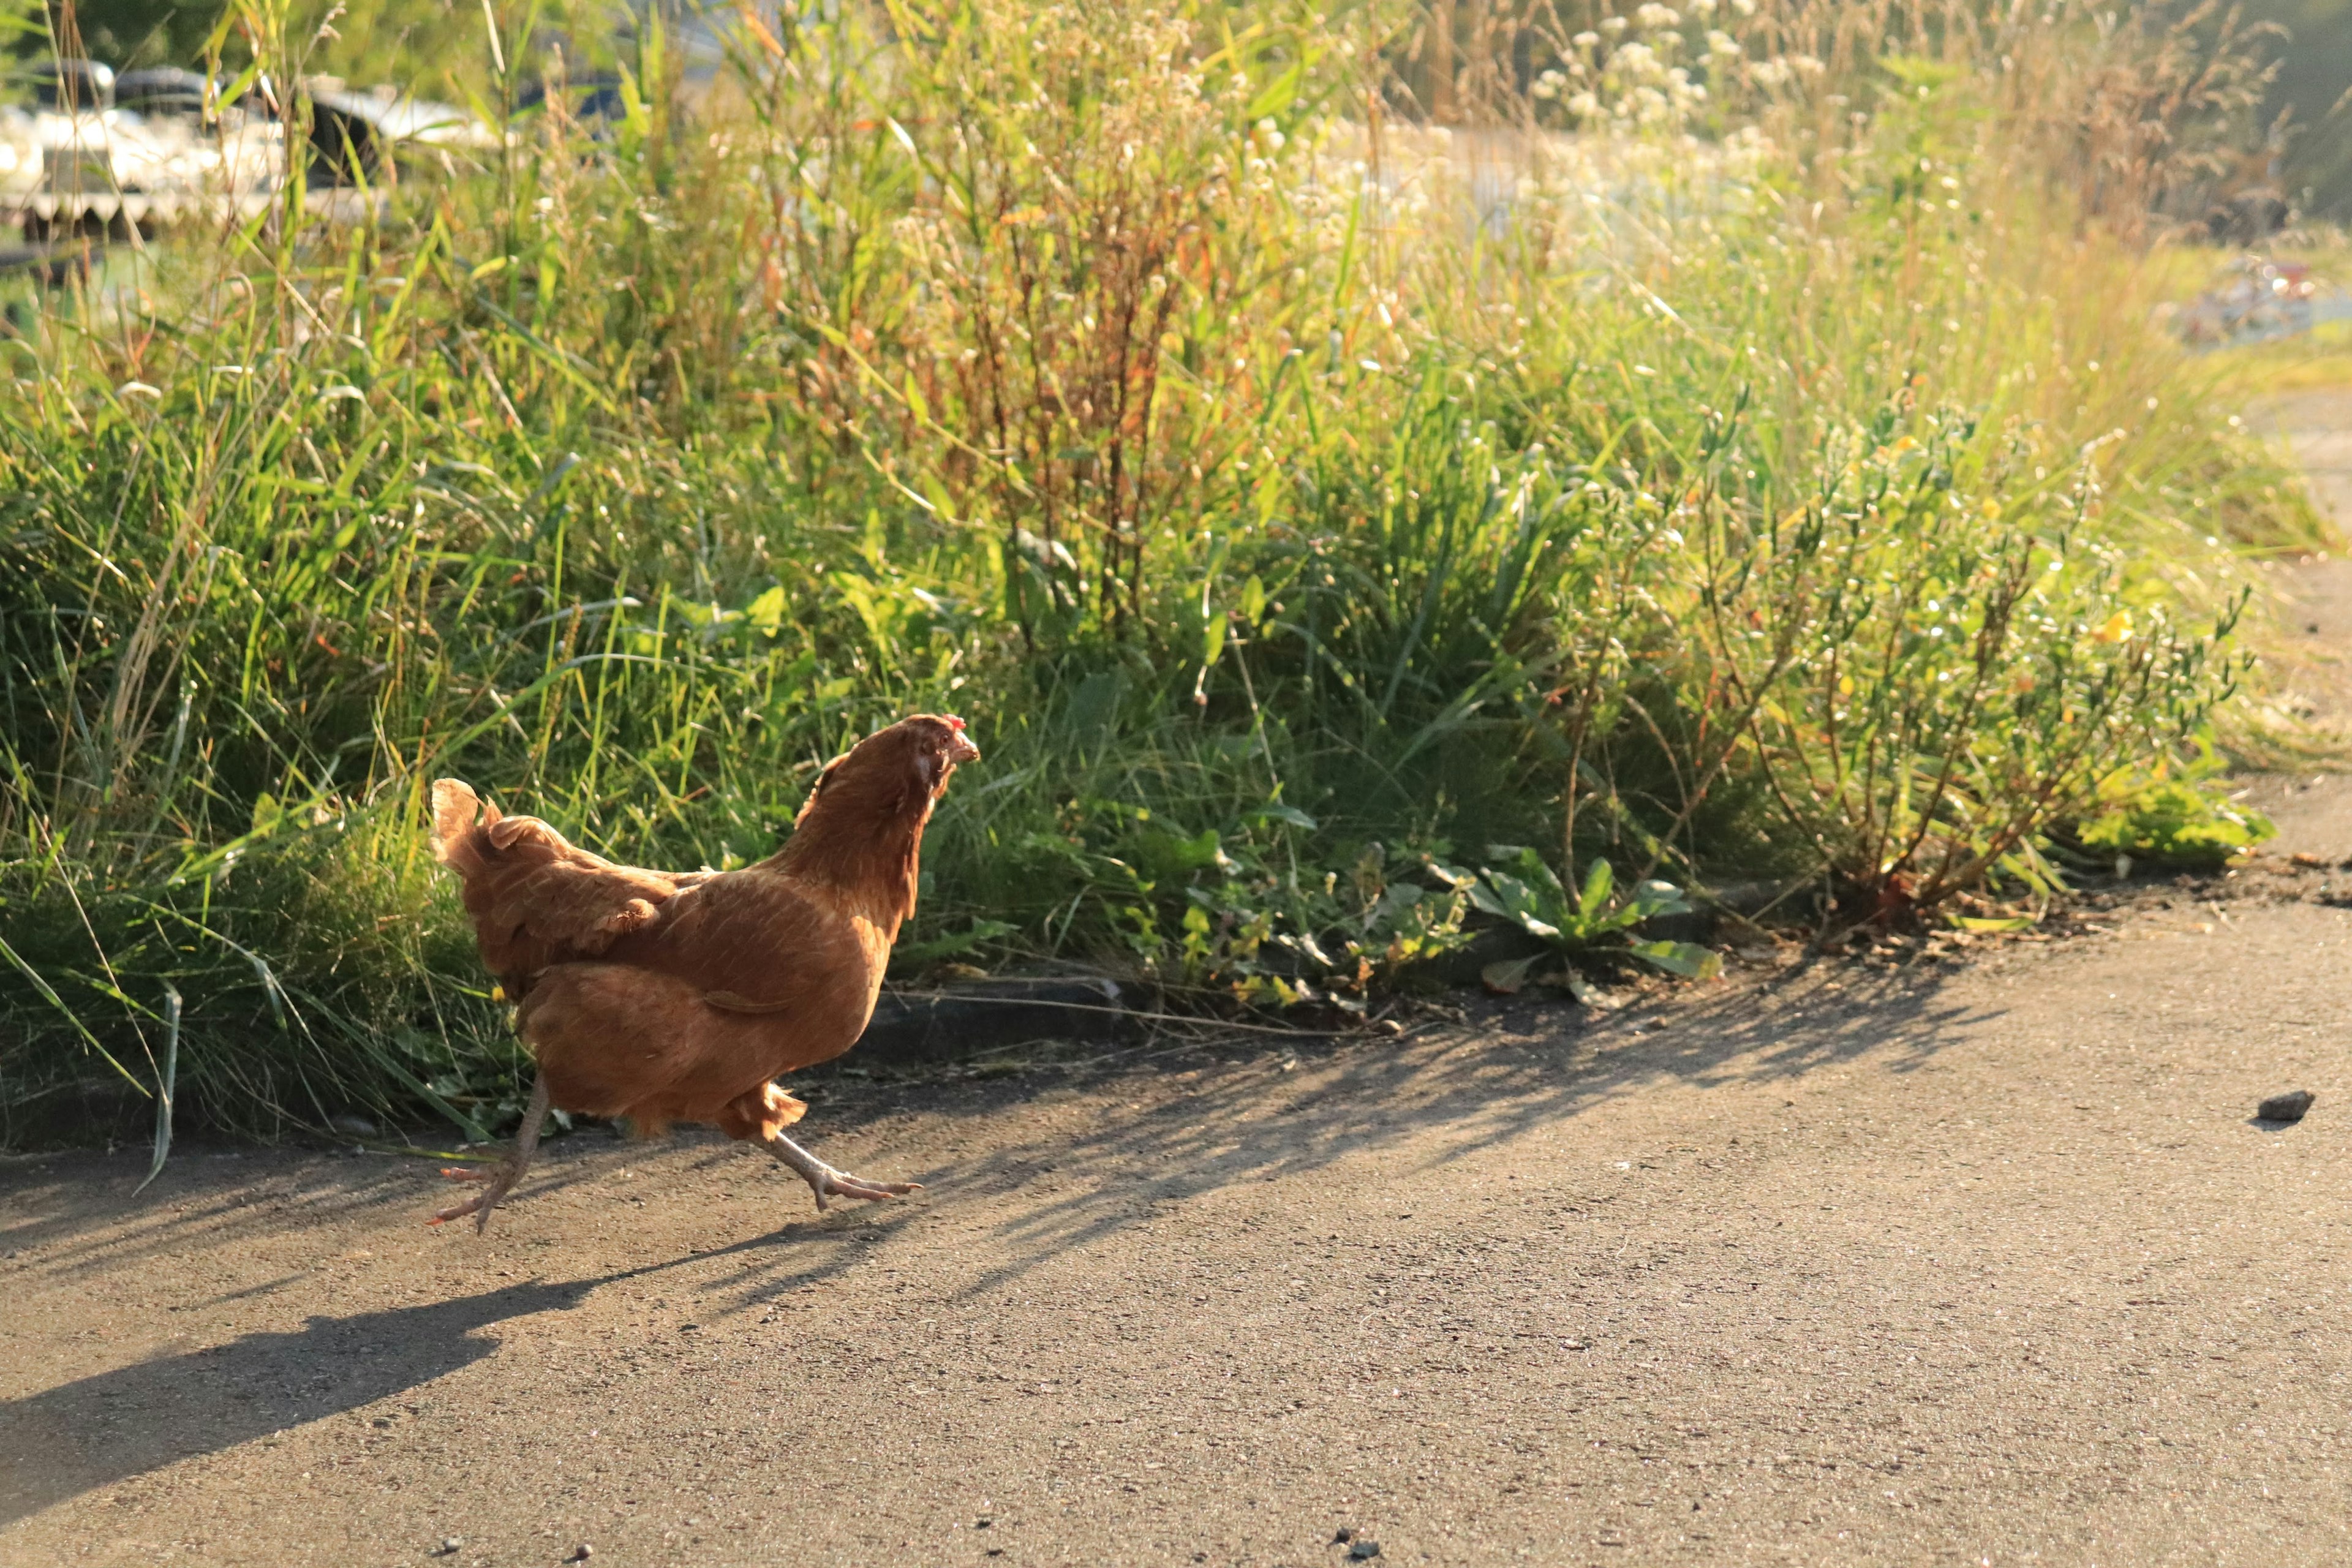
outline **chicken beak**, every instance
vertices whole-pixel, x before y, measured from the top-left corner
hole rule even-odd
[[[977,747],[960,732],[951,736],[947,756],[951,764],[958,765],[976,762],[980,759],[981,754]]]

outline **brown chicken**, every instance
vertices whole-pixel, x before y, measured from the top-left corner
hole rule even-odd
[[[503,816],[462,782],[443,779],[432,787],[434,853],[460,878],[485,963],[518,1006],[517,1029],[537,1060],[537,1079],[512,1154],[491,1171],[446,1170],[451,1179],[482,1182],[482,1190],[436,1215],[432,1224],[476,1214],[478,1230],[529,1165],[548,1108],[628,1120],[641,1136],[677,1121],[713,1122],[735,1140],[755,1141],[809,1183],[821,1211],[831,1196],[877,1200],[918,1190],[914,1183],[869,1182],[835,1170],[782,1134],[807,1109],[770,1080],[845,1053],[867,1026],[897,931],[915,908],[921,834],[957,766],[979,756],[955,716],[916,715],[873,734],[824,769],[781,852],[739,871],[673,874],[615,865],[572,845],[541,819]]]

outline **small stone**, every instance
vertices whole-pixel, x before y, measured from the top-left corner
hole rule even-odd
[[[333,1117],[330,1120],[330,1126],[336,1131],[348,1134],[363,1137],[372,1137],[377,1135],[379,1130],[376,1124],[367,1117],[353,1114],[345,1114]]]
[[[564,1561],[576,1563],[587,1562],[593,1556],[593,1548],[589,1543],[583,1542],[575,1547],[573,1552]]]
[[[1341,1527],[1335,1533],[1330,1544],[1346,1544],[1353,1540],[1354,1532],[1350,1528]]]
[[[1379,1557],[1381,1553],[1381,1546],[1376,1541],[1360,1538],[1349,1545],[1348,1555],[1350,1559],[1366,1560]]]
[[[2271,1097],[2261,1102],[2256,1113],[2258,1120],[2285,1122],[2296,1122],[2303,1119],[2315,1100],[2315,1095],[2310,1090],[2297,1090]]]
[[[463,1548],[464,1537],[452,1535],[443,1538],[438,1546],[432,1554],[437,1556],[446,1556],[454,1554]]]

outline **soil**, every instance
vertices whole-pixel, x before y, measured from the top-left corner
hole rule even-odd
[[[2342,1178],[2352,1127],[2344,992],[2352,944],[2352,779],[2265,780],[2284,833],[2256,870],[2102,889],[2062,937],[1806,960],[1790,947],[1750,950],[1723,984],[1636,995],[1610,1012],[1518,1000],[1426,1016],[1401,1038],[1247,1039],[995,1062],[986,1072],[824,1082],[803,1131],[824,1155],[865,1175],[924,1181],[912,1199],[816,1217],[803,1184],[758,1153],[695,1136],[644,1146],[595,1132],[558,1140],[487,1236],[421,1223],[447,1196],[430,1162],[383,1154],[194,1149],[137,1196],[144,1150],[26,1158],[0,1168],[0,1563],[557,1564],[912,1563],[1327,1563],[1358,1560],[1473,1563],[2352,1563],[2352,1199]],[[2326,647],[2352,647],[2352,579],[2322,565],[2293,577]],[[2298,1088],[2318,1096],[2298,1124],[2253,1121],[2260,1100]]]

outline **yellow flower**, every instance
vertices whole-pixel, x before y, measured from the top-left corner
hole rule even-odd
[[[1981,503],[1980,510],[1981,515],[1988,519],[1998,519],[2001,514],[2002,509],[2000,501],[1994,498],[1988,498]]]
[[[2133,633],[2126,611],[2117,610],[2093,635],[2094,640],[2101,643],[2116,644],[2128,639]]]
[[[1853,679],[1849,676],[1841,676],[1837,683],[1837,690],[1841,696],[1851,696],[1855,689]]]

